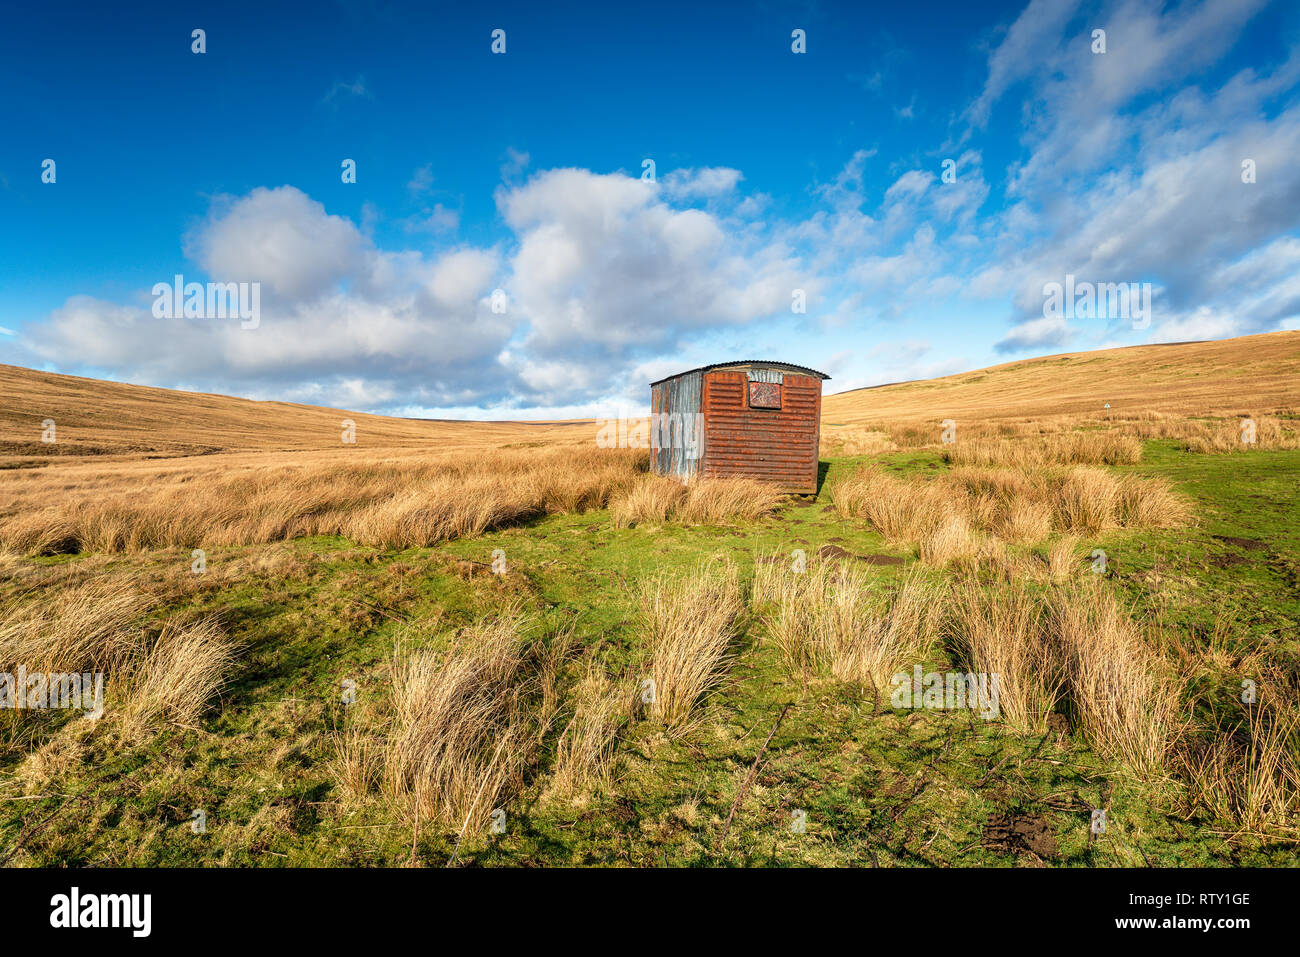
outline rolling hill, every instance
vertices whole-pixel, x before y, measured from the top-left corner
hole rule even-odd
[[[1099,413],[1108,402],[1115,413],[1170,412],[1186,415],[1225,415],[1270,413],[1300,408],[1300,331],[1286,331],[1216,341],[1151,345],[1058,355],[1018,361],[946,377],[873,387],[825,396],[822,421],[829,424],[860,424],[885,421],[934,420],[949,418],[990,420],[1068,414]]]
[[[49,455],[176,457],[216,453],[338,449],[343,419],[355,421],[358,445],[386,448],[486,448],[519,443],[586,440],[594,434],[591,420],[555,422],[481,422],[395,418],[286,402],[260,401],[103,381],[0,365],[0,458],[8,462]],[[953,418],[985,420],[1099,413],[1107,402],[1116,414],[1152,411],[1194,415],[1270,414],[1300,409],[1300,331],[1286,331],[1219,341],[1143,346],[1059,355],[1018,361],[946,377],[866,388],[825,396],[822,419],[827,426]],[[41,422],[53,418],[60,440],[55,446],[40,443]]]
[[[496,447],[510,443],[585,437],[592,434],[591,423],[501,422],[426,420],[379,416],[287,402],[261,401],[119,383],[0,365],[0,457],[47,455],[111,455],[182,456],[220,452],[286,451],[338,448],[344,418],[356,423],[357,444],[384,448],[439,447]],[[54,445],[40,443],[41,424],[46,418],[55,420],[58,440]]]

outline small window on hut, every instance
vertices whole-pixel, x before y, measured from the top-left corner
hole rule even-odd
[[[781,394],[782,384],[773,382],[751,381],[748,383],[749,389],[749,404],[751,408],[760,409],[772,409],[779,410],[781,406]]]

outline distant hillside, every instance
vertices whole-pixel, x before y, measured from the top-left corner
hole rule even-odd
[[[267,402],[110,382],[0,365],[0,457],[63,455],[189,455],[216,452],[328,449],[339,447],[343,418],[356,422],[358,444],[374,447],[468,448],[595,438],[592,422],[456,422],[393,418],[285,402]],[[850,391],[825,397],[822,416],[826,425],[947,418],[984,419],[1099,412],[1108,401],[1115,412],[1156,411],[1214,415],[1257,414],[1300,409],[1300,330],[1211,342],[1145,346],[1061,355],[1015,362],[941,378]],[[48,418],[56,422],[58,442],[53,446],[40,443],[41,422]]]
[[[335,448],[340,445],[343,419],[355,421],[358,445],[392,447],[487,447],[519,442],[595,436],[592,424],[455,422],[394,418],[284,402],[268,402],[124,384],[0,365],[0,455],[202,454],[207,452]],[[57,431],[57,444],[41,444],[41,422],[53,418]]]
[[[946,377],[856,390],[825,397],[822,420],[828,424],[853,424],[893,420],[961,418],[987,419],[1100,412],[1107,402],[1117,412],[1163,411],[1197,415],[1228,415],[1300,410],[1300,331],[1285,331],[1218,341],[1154,345],[1067,354],[1019,361]]]

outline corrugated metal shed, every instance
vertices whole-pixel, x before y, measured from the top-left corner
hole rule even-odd
[[[745,360],[702,367],[651,383],[651,424],[652,468],[655,473],[688,479],[695,476],[742,476],[770,482],[793,492],[817,492],[822,381],[830,377],[823,373],[793,364],[760,360]]]
[[[662,381],[652,386],[651,445],[652,469],[656,474],[677,476],[686,479],[698,473],[701,453],[699,419],[703,373],[696,370]]]
[[[696,373],[707,373],[715,370],[726,369],[769,369],[779,371],[786,371],[818,377],[822,380],[830,380],[830,376],[813,369],[783,362],[766,360],[741,360],[731,362],[711,364],[661,379],[651,383],[652,388],[660,383]]]

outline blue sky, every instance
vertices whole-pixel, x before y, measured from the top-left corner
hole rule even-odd
[[[23,6],[7,14],[0,57],[0,362],[133,382],[402,414],[493,418],[589,415],[644,408],[652,378],[729,358],[777,358],[829,371],[828,391],[943,374],[1033,355],[1145,342],[1227,337],[1300,325],[1300,4],[1251,0],[1185,2],[1035,0],[1028,4],[481,4],[323,3],[309,13],[257,4]],[[187,281],[260,282],[261,322],[153,316],[153,286],[180,273]],[[1044,288],[1069,276],[1088,283],[1150,283],[1150,323],[1109,314],[1064,317],[1046,312]],[[193,29],[206,30],[206,53],[191,52]],[[792,30],[806,31],[806,54],[792,52]],[[505,30],[506,53],[492,53],[492,30]],[[341,182],[343,160],[356,161],[356,183]],[[42,182],[43,160],[55,160],[55,182]],[[1095,29],[1105,29],[1106,52],[1093,52]]]

